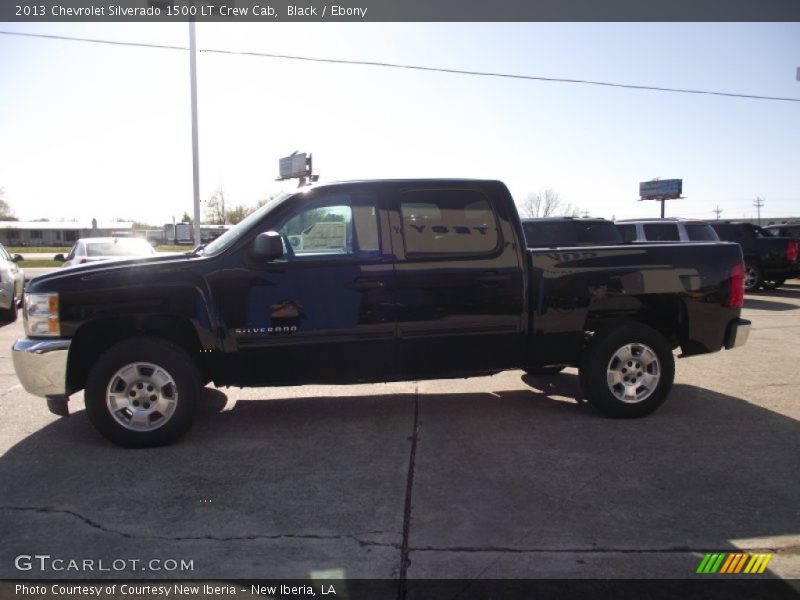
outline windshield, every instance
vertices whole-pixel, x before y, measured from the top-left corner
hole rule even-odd
[[[116,240],[114,241],[92,242],[87,243],[86,250],[87,256],[92,257],[112,256],[116,257],[121,256],[143,256],[155,254],[153,247],[147,242],[143,240]]]
[[[203,256],[213,256],[221,253],[231,246],[245,234],[256,223],[265,215],[293,194],[287,193],[281,193],[246,217],[236,225],[207,245],[202,250]]]

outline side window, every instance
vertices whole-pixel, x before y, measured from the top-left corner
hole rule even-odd
[[[406,255],[410,257],[423,256],[478,254],[489,254],[499,249],[500,239],[496,216],[488,198],[482,193],[474,190],[423,190],[404,193],[400,201],[400,206]]]
[[[645,236],[648,241],[680,241],[677,225],[673,223],[648,223],[643,226]]]
[[[69,253],[65,258],[65,260],[70,260],[74,258],[77,250],[78,244],[75,244],[71,249]]]
[[[378,256],[380,246],[375,202],[371,197],[346,194],[335,194],[301,209],[286,220],[278,229],[285,243],[291,245],[291,250],[287,252],[287,257],[301,258],[312,257],[319,258],[353,256]]]
[[[636,241],[637,237],[636,230],[636,226],[632,224],[618,224],[617,226],[622,236],[624,242],[632,242]]]
[[[718,236],[709,225],[701,224],[687,224],[685,225],[688,238],[691,241],[718,241]]]

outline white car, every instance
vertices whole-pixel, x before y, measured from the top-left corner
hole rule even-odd
[[[103,237],[95,238],[82,238],[77,241],[66,257],[60,254],[54,256],[55,260],[63,260],[63,266],[67,267],[100,261],[127,259],[131,258],[153,256],[156,252],[152,245],[143,238]]]
[[[22,297],[24,286],[24,272],[15,263],[23,257],[16,255],[12,258],[8,253],[4,247],[0,244],[0,322],[10,322],[16,320],[17,316],[17,306],[19,301]]]

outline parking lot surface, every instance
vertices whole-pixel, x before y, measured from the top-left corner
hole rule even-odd
[[[667,403],[648,419],[608,420],[581,401],[574,368],[551,378],[531,378],[516,370],[485,378],[372,385],[208,390],[196,425],[179,444],[158,449],[124,450],[109,444],[94,431],[84,414],[81,393],[71,398],[71,418],[51,416],[42,400],[25,393],[15,377],[9,353],[12,340],[23,335],[21,321],[0,328],[0,537],[0,578],[80,577],[309,578],[321,572],[349,578],[691,578],[706,551],[774,553],[764,577],[800,578],[800,367],[800,281],[779,290],[747,296],[744,314],[755,326],[744,348],[678,361],[675,387]],[[142,570],[139,565],[112,572],[17,570],[15,557],[35,553],[70,559],[193,561],[191,571]]]

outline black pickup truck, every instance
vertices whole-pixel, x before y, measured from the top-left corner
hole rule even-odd
[[[724,221],[711,221],[711,225],[721,240],[735,242],[741,245],[745,263],[745,290],[754,291],[761,287],[772,289],[779,287],[788,279],[800,277],[800,265],[798,254],[798,241],[791,237],[778,237],[756,225],[746,222]]]
[[[273,200],[214,241],[187,254],[78,266],[32,279],[24,297],[25,337],[13,344],[14,369],[28,392],[47,398],[50,410],[66,416],[68,396],[83,389],[89,419],[106,438],[123,446],[150,446],[172,442],[190,427],[202,385],[237,386],[372,382],[477,376],[510,369],[554,372],[568,365],[579,367],[584,397],[604,413],[616,417],[640,417],[653,411],[666,399],[674,377],[673,348],[687,356],[736,347],[746,342],[750,323],[740,318],[743,295],[743,263],[739,246],[729,243],[527,249],[520,219],[507,188],[498,181],[447,180],[397,180],[325,184]]]

